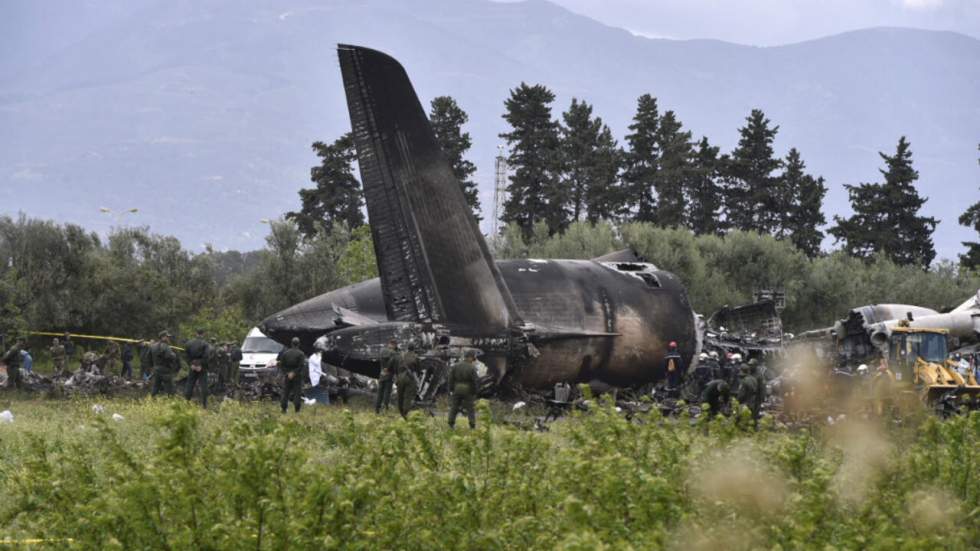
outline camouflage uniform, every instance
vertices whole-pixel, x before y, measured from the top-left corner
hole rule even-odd
[[[729,401],[730,397],[730,389],[728,383],[723,379],[714,379],[707,384],[704,389],[701,396],[701,402],[709,405],[708,417],[713,417],[719,413],[723,405]]]
[[[180,366],[178,357],[171,347],[168,341],[169,335],[164,331],[159,339],[151,348],[151,354],[153,366],[153,383],[150,395],[155,396],[161,391],[171,396],[175,394],[174,381],[174,377],[179,371]]]
[[[22,339],[18,339],[10,349],[9,348],[0,360],[7,367],[7,388],[22,388],[22,381],[20,372],[21,354],[23,343]]]
[[[392,388],[395,374],[399,369],[400,361],[401,356],[394,347],[389,346],[385,351],[382,357],[381,364],[381,372],[378,379],[378,392],[375,407],[376,413],[380,413],[382,406],[387,410],[389,408]]]
[[[294,340],[292,346],[283,353],[279,362],[279,367],[283,372],[283,389],[280,402],[282,412],[286,413],[289,401],[293,401],[295,412],[299,413],[302,403],[301,396],[303,369],[306,365],[307,357],[299,348],[298,340]]]
[[[758,421],[761,412],[761,408],[765,395],[765,386],[760,377],[755,374],[755,364],[751,363],[742,366],[742,376],[739,383],[737,398],[739,402],[749,408],[755,427],[758,428]]]
[[[188,400],[192,398],[195,385],[200,384],[202,406],[206,408],[208,395],[208,381],[209,357],[210,347],[203,339],[199,331],[198,337],[187,342],[185,346],[185,352],[189,367],[189,371],[186,382],[184,397]]]
[[[419,362],[418,355],[411,349],[402,355],[396,380],[397,389],[396,400],[400,414],[405,418],[413,406],[417,393],[417,386],[416,373],[418,372]]]
[[[448,422],[450,427],[454,429],[456,418],[460,410],[464,410],[469,421],[470,428],[475,428],[476,422],[474,404],[479,385],[479,380],[473,357],[467,357],[464,361],[454,364],[450,369],[448,382],[451,393]]]
[[[55,338],[52,343],[52,345],[49,350],[56,375],[63,375],[66,368],[66,354],[65,347],[60,343],[59,339]]]

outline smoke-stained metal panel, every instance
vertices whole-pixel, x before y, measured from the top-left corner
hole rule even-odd
[[[338,51],[387,312],[389,319],[403,321],[433,321],[457,324],[475,331],[501,331],[520,323],[509,291],[492,259],[474,218],[467,205],[460,186],[435,139],[432,129],[405,71],[397,61],[383,53],[360,47],[340,45]]]

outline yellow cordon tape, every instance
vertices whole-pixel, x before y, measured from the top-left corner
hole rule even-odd
[[[71,538],[47,539],[39,539],[36,538],[32,539],[13,540],[9,539],[0,539],[0,545],[35,545],[47,543],[73,543],[75,540]]]
[[[82,339],[104,340],[134,343],[139,343],[143,340],[121,337],[90,335],[68,333],[68,337],[76,337]],[[63,337],[65,333],[37,331],[26,331],[30,335],[58,337]],[[179,350],[183,350],[183,348],[171,345],[171,347]]]

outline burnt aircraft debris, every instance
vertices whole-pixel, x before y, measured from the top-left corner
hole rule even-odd
[[[415,345],[425,368],[423,388],[438,388],[438,375],[467,349],[476,348],[488,370],[488,378],[499,388],[515,385],[530,389],[548,389],[558,382],[597,382],[619,386],[637,386],[665,379],[664,362],[668,342],[677,341],[684,370],[693,363],[699,348],[696,318],[679,278],[626,251],[590,260],[514,260],[495,262],[435,137],[405,70],[396,60],[378,51],[341,44],[338,51],[380,277],[327,293],[270,316],[261,325],[262,332],[283,344],[298,336],[306,352],[321,351],[324,363],[372,377],[379,375],[381,352],[390,338]]]

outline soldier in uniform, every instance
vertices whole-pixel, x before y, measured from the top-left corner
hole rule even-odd
[[[216,368],[218,376],[218,385],[222,388],[229,384],[230,376],[230,368],[229,353],[227,343],[219,343],[216,348],[215,353]]]
[[[874,412],[876,416],[883,416],[890,407],[894,384],[895,382],[895,376],[889,368],[886,358],[882,358],[879,363],[878,369],[871,382],[871,389],[873,398]]]
[[[397,340],[393,338],[389,340],[388,346],[382,356],[381,363],[381,371],[378,380],[378,392],[376,402],[376,413],[380,414],[382,406],[387,410],[390,404],[391,392],[396,372],[397,372],[401,357],[397,350]]]
[[[241,349],[236,343],[229,343],[229,352],[230,372],[229,379],[231,383],[237,387],[239,380],[239,373],[240,363],[242,359],[242,354]]]
[[[134,356],[133,345],[126,341],[122,346],[121,354],[122,366],[120,375],[128,380],[132,378],[132,363]]]
[[[155,396],[162,391],[171,396],[175,394],[174,377],[179,371],[180,364],[177,356],[170,345],[170,334],[165,330],[159,334],[159,339],[151,346],[151,355],[153,367],[153,383],[150,395]]]
[[[57,337],[52,340],[52,346],[48,349],[51,356],[53,365],[55,371],[55,375],[59,376],[64,375],[66,367],[66,353],[65,348]]]
[[[153,370],[152,350],[156,343],[156,339],[151,339],[151,341],[140,341],[138,347],[139,351],[140,367],[141,376],[143,381],[147,380],[151,377]]]
[[[27,341],[23,337],[18,337],[13,345],[6,352],[0,360],[6,367],[7,371],[7,388],[13,388],[22,389],[23,385],[20,372],[21,356],[21,351]]]
[[[405,418],[414,405],[414,401],[417,395],[418,387],[416,376],[419,371],[420,360],[415,352],[415,347],[414,343],[409,343],[407,351],[402,355],[396,380],[397,390],[396,400],[400,414]]]
[[[709,418],[716,416],[721,410],[722,406],[730,401],[730,387],[725,379],[717,378],[708,383],[702,393],[701,398],[701,403],[707,403],[709,407],[708,412]]]
[[[208,370],[210,365],[209,354],[211,348],[204,339],[204,329],[198,329],[196,337],[185,344],[185,352],[189,367],[184,396],[188,401],[192,398],[195,386],[200,384],[201,400],[203,408],[207,408],[208,388]]]
[[[471,349],[465,352],[463,361],[456,363],[450,368],[448,381],[449,389],[451,393],[448,421],[450,428],[454,428],[457,415],[462,408],[465,412],[471,429],[476,428],[476,421],[474,405],[476,394],[479,388],[479,378],[475,367],[476,353]]]
[[[756,373],[757,362],[753,357],[748,363],[741,365],[741,377],[739,382],[737,398],[739,402],[749,408],[753,420],[754,426],[757,430],[762,405],[765,394],[765,386],[761,379]]]
[[[299,338],[295,337],[291,341],[291,346],[282,355],[278,365],[283,374],[283,388],[280,402],[282,413],[286,414],[289,401],[294,402],[294,411],[298,413],[301,409],[302,401],[301,393],[302,385],[302,377],[307,361],[306,355],[299,349],[300,342]]]
[[[96,375],[101,375],[98,365],[102,359],[95,352],[91,350],[84,353],[81,358],[80,371]]]
[[[65,367],[66,371],[71,371],[70,365],[75,353],[76,348],[74,342],[71,340],[69,331],[65,331],[64,336],[62,343],[64,347],[65,351]]]

